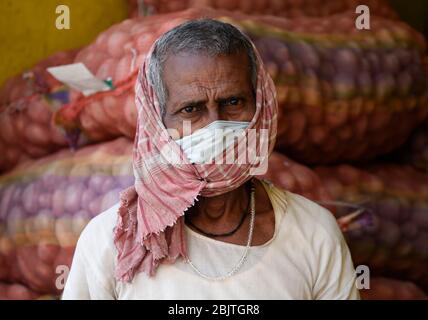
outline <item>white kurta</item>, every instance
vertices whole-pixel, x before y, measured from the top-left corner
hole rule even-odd
[[[211,281],[201,277],[182,259],[171,265],[160,265],[154,277],[149,277],[142,273],[137,274],[131,283],[117,282],[114,277],[117,252],[113,242],[113,229],[116,223],[118,204],[92,219],[80,236],[62,298],[67,299],[359,299],[359,294],[355,284],[355,271],[348,248],[333,215],[327,210],[315,203],[297,194],[282,190],[265,181],[262,182],[271,200],[275,215],[275,232],[271,240],[261,246],[252,246],[247,260],[238,273],[223,281]],[[245,247],[212,239],[197,233],[186,226],[186,231],[189,255],[193,263],[204,273],[213,276],[224,275],[234,267],[239,260]]]

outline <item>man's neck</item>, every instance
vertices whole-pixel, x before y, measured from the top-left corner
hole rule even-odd
[[[248,206],[249,196],[246,185],[246,183],[238,188],[227,193],[213,197],[201,197],[191,212],[191,217],[192,223],[196,224],[202,228],[205,226],[208,232],[226,232],[241,219],[242,215]]]

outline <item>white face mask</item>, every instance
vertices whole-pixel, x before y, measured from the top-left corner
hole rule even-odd
[[[205,127],[197,130],[191,134],[175,141],[179,144],[184,152],[187,156],[190,162],[197,164],[212,163],[212,160],[220,154],[232,144],[234,143],[234,137],[237,137],[243,133],[244,129],[248,126],[249,122],[234,121],[225,121],[219,120],[211,123]]]

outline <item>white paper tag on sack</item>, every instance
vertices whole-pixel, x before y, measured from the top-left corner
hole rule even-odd
[[[76,90],[81,91],[83,95],[88,96],[101,91],[107,91],[111,89],[111,87],[103,81],[93,75],[87,68],[83,63],[76,63],[72,64],[53,67],[47,68],[47,71],[58,80]]]

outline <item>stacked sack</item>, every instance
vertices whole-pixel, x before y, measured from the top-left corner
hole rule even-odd
[[[348,165],[342,165],[327,167],[316,167],[315,171],[321,178],[327,190],[336,202],[336,212],[350,248],[355,265],[368,265],[371,275],[389,277],[401,280],[412,281],[422,288],[428,291],[428,173],[421,172],[408,165],[378,163],[365,166],[360,168]],[[351,212],[358,213],[354,216],[348,214]],[[339,218],[345,216],[344,220]]]
[[[71,63],[77,54],[77,50],[73,50],[55,54],[44,60],[28,71],[10,79],[0,88],[0,150],[2,150],[0,157],[0,172],[10,169],[23,160],[42,157],[68,145],[67,137],[61,128],[56,125],[53,120],[53,115],[55,111],[68,101],[68,94],[62,84],[55,79],[46,71],[47,67]]]
[[[273,152],[269,157],[268,168],[267,172],[262,178],[269,180],[276,186],[285,190],[297,193],[311,200],[327,204],[333,200],[323,184],[320,178],[313,170],[308,167],[298,163],[283,155],[277,152]],[[334,207],[328,208],[334,210]]]
[[[316,23],[311,19],[298,19],[297,32],[289,32],[285,24],[283,30],[277,30],[277,36],[254,39],[269,68],[276,84],[281,103],[281,115],[280,119],[284,119],[277,138],[277,148],[295,159],[308,164],[332,163],[370,159],[395,149],[405,141],[413,129],[419,125],[428,115],[428,76],[422,60],[426,50],[424,38],[401,23],[378,18],[372,20],[372,28],[369,32],[356,30],[353,17],[343,15],[327,17]]]
[[[370,281],[370,288],[360,290],[360,295],[363,300],[428,300],[428,295],[418,287],[418,286],[411,282],[391,279],[379,277],[380,278],[372,278]]]
[[[129,0],[129,4],[131,17],[136,17],[156,13],[168,13],[183,10],[194,7],[207,7],[251,14],[258,14],[279,16],[288,18],[309,17],[323,17],[347,11],[354,12],[358,5],[367,5],[370,9],[370,13],[390,18],[397,18],[397,15],[386,0],[331,0],[327,1],[319,0],[306,0],[301,1],[291,0],[195,0]]]
[[[401,149],[395,151],[391,156],[396,160],[403,163],[409,163],[416,168],[422,171],[428,172],[428,121],[425,121],[411,136]]]
[[[41,295],[40,294],[33,291],[27,287],[20,284],[13,284],[1,283],[0,281],[0,300],[31,300],[38,299],[40,300],[45,299],[49,299],[49,297]]]
[[[56,122],[68,131],[81,131],[83,136],[90,141],[95,142],[103,141],[120,136],[134,137],[136,128],[136,111],[133,92],[137,72],[143,61],[151,45],[159,35],[184,20],[171,17],[162,17],[152,16],[143,19],[127,20],[112,27],[100,34],[92,44],[82,49],[76,57],[74,63],[82,63],[97,77],[103,80],[110,79],[114,87],[111,91],[98,93],[88,97],[75,94],[70,104],[60,110],[56,116]]]
[[[39,294],[59,294],[62,288],[57,285],[58,266],[70,266],[75,245],[82,230],[90,219],[118,202],[120,191],[132,185],[134,180],[131,162],[132,142],[125,138],[119,138],[112,141],[82,148],[77,151],[63,150],[41,159],[26,162],[19,165],[13,170],[4,175],[0,179],[0,282],[20,284]]]

